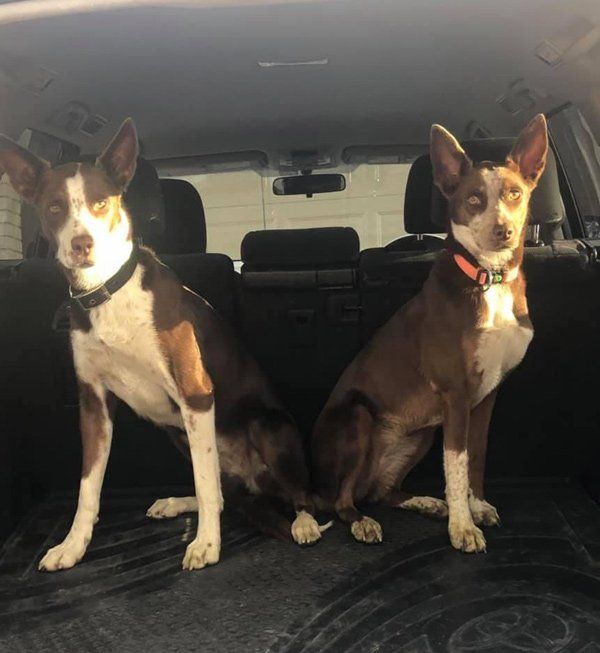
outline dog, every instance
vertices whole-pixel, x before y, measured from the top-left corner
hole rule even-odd
[[[72,526],[64,541],[47,552],[38,565],[41,570],[53,571],[73,567],[85,554],[98,515],[101,489],[111,443],[113,414],[118,399],[124,401],[140,416],[166,428],[177,445],[187,451],[192,463],[196,496],[157,500],[147,512],[150,517],[163,518],[198,510],[199,518],[196,536],[187,547],[182,568],[190,570],[217,563],[220,555],[220,513],[223,507],[220,471],[224,490],[255,525],[271,535],[309,545],[320,539],[322,530],[314,519],[307,464],[300,435],[291,416],[277,400],[260,369],[229,328],[209,304],[182,285],[172,271],[160,263],[151,250],[134,244],[131,222],[121,197],[135,173],[139,142],[132,119],[127,119],[94,164],[70,163],[53,168],[6,137],[0,139],[0,163],[20,197],[37,207],[44,235],[56,249],[58,261],[70,285],[70,336],[79,391],[83,456],[78,505]],[[293,506],[297,515],[292,525],[278,509],[277,501]]]
[[[448,201],[446,248],[440,253],[421,292],[393,315],[344,371],[314,426],[312,445],[316,493],[334,509],[356,540],[366,543],[382,542],[381,524],[357,511],[356,502],[376,501],[448,520],[449,539],[455,548],[467,552],[485,551],[485,537],[477,525],[498,525],[498,512],[484,499],[483,478],[489,425],[499,383],[522,361],[533,335],[525,292],[525,280],[521,268],[530,195],[544,170],[548,145],[546,120],[540,113],[523,130],[503,164],[487,162],[474,165],[453,136],[440,125],[431,126],[430,149],[434,182]],[[443,425],[443,437],[446,501],[432,497],[411,495],[400,490],[404,478],[430,448],[437,426]]]

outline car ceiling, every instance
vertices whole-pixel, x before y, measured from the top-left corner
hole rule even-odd
[[[97,151],[128,114],[135,119],[149,159],[248,150],[264,150],[275,165],[295,150],[316,150],[337,160],[343,147],[360,144],[425,144],[431,122],[441,122],[460,136],[468,135],[468,125],[474,120],[491,134],[513,134],[534,112],[551,110],[570,100],[582,106],[596,134],[600,135],[600,4],[595,0],[504,0],[327,0],[299,2],[256,1],[198,2],[130,2],[86,3],[74,3],[70,14],[62,1],[0,3],[0,128],[14,137],[28,126],[77,143],[85,151]],[[94,138],[66,130],[60,122],[70,101],[109,120]],[[513,115],[501,107],[497,100],[512,86],[534,98],[536,104]],[[559,65],[552,67],[536,56],[536,47],[545,40],[567,52]],[[262,66],[258,63],[291,63],[323,61],[313,65]],[[52,17],[53,6],[64,13]]]

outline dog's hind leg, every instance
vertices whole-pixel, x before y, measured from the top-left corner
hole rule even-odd
[[[351,534],[357,541],[365,543],[378,543],[382,541],[382,528],[377,521],[360,513],[356,507],[356,488],[365,472],[374,424],[373,416],[363,404],[347,402],[337,407],[326,409],[317,423],[313,440],[315,467],[318,489],[324,499],[331,501],[340,520],[349,526]]]
[[[170,497],[156,500],[147,511],[146,515],[151,518],[156,519],[174,518],[181,514],[192,512],[196,512],[199,508],[196,496],[189,496],[187,497]]]
[[[293,536],[290,520],[286,519],[283,513],[286,505],[281,505],[275,498],[263,495],[247,495],[239,501],[238,508],[247,521],[257,529],[268,536],[287,542],[291,542],[296,539]]]
[[[277,408],[269,408],[265,406],[260,415],[253,418],[249,426],[249,435],[251,443],[265,464],[274,484],[280,489],[280,493],[292,504],[296,514],[296,518],[291,525],[291,536],[296,543],[303,545],[316,543],[321,537],[322,528],[314,518],[314,506],[310,491],[310,480],[301,438],[296,426],[291,418],[284,410]]]
[[[185,513],[198,511],[198,504],[196,496],[189,496],[187,497],[172,497],[157,499],[149,508],[146,513],[147,516],[154,519],[160,519],[173,518]],[[171,427],[165,427],[165,430],[173,443],[186,459],[191,462],[191,459],[187,434],[179,429]]]
[[[419,463],[430,448],[435,434],[435,427],[427,427],[406,436],[405,441],[406,445],[402,452],[402,465],[398,473],[398,478],[393,489],[382,498],[382,503],[391,507],[414,511],[429,517],[445,520],[448,516],[448,507],[446,501],[435,497],[415,495],[401,490],[401,485],[408,473]]]

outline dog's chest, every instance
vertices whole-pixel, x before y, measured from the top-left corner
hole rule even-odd
[[[514,314],[513,296],[509,287],[505,285],[493,285],[483,295],[485,304],[481,322],[476,332],[476,345],[474,359],[474,370],[478,381],[473,392],[473,405],[477,404],[495,388],[499,385],[505,376],[520,363],[533,336],[533,329],[519,324]]]
[[[127,285],[114,295],[110,301],[92,310],[89,315],[92,327],[88,333],[73,332],[73,346],[78,374],[82,379],[98,380],[140,415],[160,424],[181,426],[181,417],[169,397],[176,396],[176,389],[169,373],[167,362],[161,351],[153,319],[153,295],[141,287],[137,272]]]

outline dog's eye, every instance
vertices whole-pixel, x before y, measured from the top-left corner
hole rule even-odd
[[[60,203],[56,202],[51,204],[48,207],[48,212],[53,215],[57,215],[58,214],[62,211],[62,207]]]
[[[95,202],[92,207],[94,212],[101,212],[106,209],[107,205],[107,201],[105,200],[101,200],[96,202]]]
[[[510,201],[515,201],[520,199],[522,194],[520,190],[515,188],[516,189],[510,189],[508,193],[508,197]]]
[[[467,201],[471,206],[475,206],[480,204],[480,200],[478,196],[476,195],[472,195],[468,197]]]

